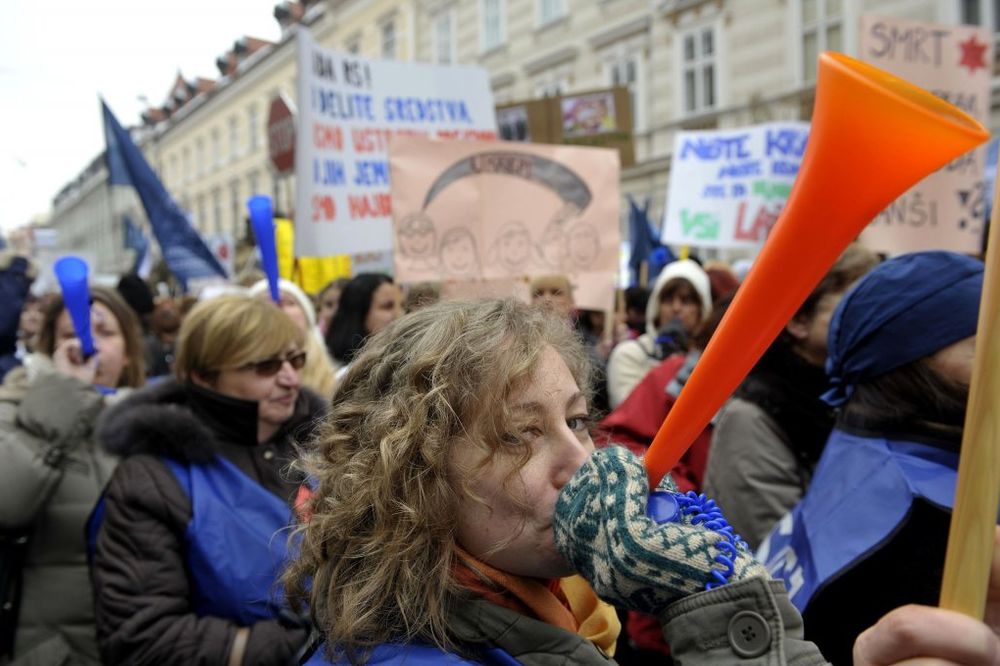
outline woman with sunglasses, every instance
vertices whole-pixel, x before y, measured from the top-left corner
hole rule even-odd
[[[307,631],[285,608],[275,581],[285,556],[286,527],[291,524],[295,503],[308,492],[300,477],[285,473],[296,443],[305,440],[324,407],[323,400],[301,387],[299,373],[305,362],[304,334],[285,313],[260,299],[231,294],[198,304],[186,318],[179,334],[174,378],[135,394],[106,413],[97,434],[122,459],[88,528],[92,544],[98,642],[104,663],[209,664],[282,664],[288,662],[305,642]]]

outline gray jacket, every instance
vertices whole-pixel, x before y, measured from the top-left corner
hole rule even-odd
[[[716,666],[722,664],[733,666],[818,666],[828,664],[813,643],[803,640],[802,618],[791,604],[781,582],[757,577],[690,596],[667,607],[661,618],[665,638],[671,646],[673,663],[679,666]],[[615,663],[585,638],[486,601],[477,599],[460,602],[451,615],[456,637],[467,643],[501,648],[524,666],[609,666]]]
[[[795,456],[793,447],[782,427],[757,404],[734,397],[724,407],[714,428],[703,488],[706,495],[715,499],[735,531],[755,550],[778,521],[797,504],[804,494],[812,474]]]
[[[22,582],[13,665],[99,664],[95,637],[91,586],[89,577],[84,534],[85,523],[115,465],[115,459],[91,440],[93,425],[104,404],[104,398],[91,386],[55,372],[43,359],[32,357],[33,363],[11,371],[0,388],[0,500],[0,530],[25,533],[29,540]]]

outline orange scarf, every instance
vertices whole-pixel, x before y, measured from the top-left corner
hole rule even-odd
[[[579,576],[548,580],[518,576],[497,570],[456,546],[457,557],[452,570],[459,585],[474,592],[492,603],[569,631],[589,640],[607,656],[613,656],[621,626],[614,609],[599,599],[586,582]]]

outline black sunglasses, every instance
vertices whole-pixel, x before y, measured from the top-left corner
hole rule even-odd
[[[306,361],[306,351],[301,351],[285,358],[275,358],[246,364],[242,367],[247,369],[252,368],[259,377],[270,377],[276,375],[281,369],[286,361],[296,370],[302,370]]]

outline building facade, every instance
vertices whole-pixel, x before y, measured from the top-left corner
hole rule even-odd
[[[279,93],[295,104],[295,25],[306,25],[317,41],[327,47],[371,57],[486,67],[497,105],[618,85],[628,87],[632,101],[636,163],[622,172],[622,195],[651,200],[651,219],[662,218],[674,135],[678,130],[733,127],[774,120],[808,119],[812,114],[818,53],[833,49],[857,56],[860,15],[870,13],[951,24],[977,23],[999,31],[1000,11],[991,0],[325,0],[303,4],[283,2],[274,11],[285,30],[278,44],[238,42],[219,60],[221,78],[206,86],[199,82],[176,82],[165,105],[146,115],[144,150],[170,190],[203,234],[243,232],[244,202],[252,193],[272,193],[279,209],[291,210],[294,200],[294,177],[275,178],[269,165],[265,131],[269,101]],[[68,226],[68,207],[55,203],[52,223]],[[994,83],[993,126],[999,125],[997,87]],[[83,243],[95,236],[73,231],[73,237]]]

